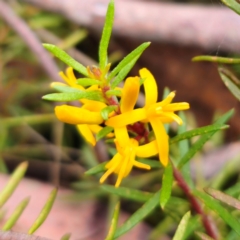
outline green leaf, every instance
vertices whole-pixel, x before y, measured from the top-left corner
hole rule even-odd
[[[176,232],[173,238],[173,240],[180,240],[184,239],[184,235],[188,225],[188,224],[191,214],[189,210],[183,217],[180,222],[180,224],[179,224]]]
[[[140,222],[152,212],[158,204],[159,203],[160,191],[158,191],[139,209],[129,217],[127,221],[125,221],[123,225],[116,231],[115,238],[117,238],[127,232]]]
[[[121,90],[108,90],[106,93],[107,97],[116,96],[121,96],[122,93]]]
[[[79,90],[72,93],[56,93],[48,94],[42,97],[42,99],[52,101],[65,101],[63,102],[78,100],[83,99],[87,99],[91,100],[104,102],[104,98],[102,96],[101,92],[97,91],[87,91],[89,92]]]
[[[229,125],[217,124],[213,124],[211,125],[195,129],[185,132],[182,133],[170,139],[169,142],[171,144],[182,141],[182,140],[189,139],[195,136],[202,135],[207,134],[205,133],[215,132],[219,130],[221,130],[229,128]]]
[[[170,94],[170,89],[167,87],[165,87],[163,91],[162,101],[163,100]],[[169,124],[165,124],[164,127],[167,133],[169,132],[170,126]]]
[[[116,188],[114,186],[108,185],[103,185],[102,184],[101,189],[110,193],[118,196],[129,200],[133,200],[139,202],[145,202],[149,200],[153,195],[152,193],[140,191],[141,190],[132,189],[124,187],[120,187]]]
[[[96,140],[98,141],[103,138],[107,135],[112,132],[114,128],[107,126],[103,128],[96,134]]]
[[[77,84],[78,84],[84,87],[95,85],[99,85],[100,83],[100,81],[98,80],[93,79],[89,78],[79,78],[81,79],[77,79]]]
[[[105,166],[108,162],[109,161],[106,161],[102,163],[96,166],[95,166],[92,168],[88,170],[83,174],[87,175],[94,175],[105,171],[105,169],[106,171]]]
[[[111,223],[111,224],[107,237],[106,236],[105,240],[113,240],[114,238],[115,233],[116,231],[118,220],[120,208],[120,202],[118,201],[115,207],[113,217]]]
[[[210,188],[205,188],[204,191],[214,198],[222,202],[239,210],[240,210],[240,201],[237,199],[220,191]]]
[[[115,111],[118,107],[119,106],[113,105],[106,107],[101,110],[101,115],[104,120],[108,120],[108,117],[111,112]]]
[[[219,63],[230,64],[238,64],[240,63],[240,59],[228,58],[223,57],[211,56],[204,55],[202,56],[197,56],[192,59],[193,62],[200,61],[207,61]],[[226,1],[225,0],[222,0],[222,1]],[[230,0],[226,0],[227,1],[228,1]]]
[[[80,90],[69,86],[65,86],[56,84],[57,85],[53,85],[53,88],[58,91],[62,93],[72,93],[73,95],[76,94],[76,98],[78,96],[80,96],[80,99],[84,98],[86,99],[98,101],[104,102],[105,101],[103,97],[101,92],[97,90],[90,91]],[[42,98],[45,99],[45,96],[49,96],[47,95],[46,95]],[[78,100],[79,98],[75,99],[73,100]]]
[[[129,64],[135,59],[136,59],[134,63],[136,62],[139,57],[140,57],[143,52],[150,44],[150,42],[146,42],[142,44],[134,50],[124,58],[123,59],[111,72],[108,77],[109,82],[112,78],[113,78],[125,67]],[[115,83],[114,86],[116,87],[118,84]],[[130,71],[129,69],[128,73]],[[114,80],[113,82],[115,82]]]
[[[114,2],[115,1],[111,0],[108,5],[105,22],[103,30],[102,35],[100,42],[99,51],[99,61],[100,69],[102,69],[103,70],[107,64],[108,51],[108,47],[112,31],[113,24],[114,20]]]
[[[77,71],[85,76],[88,76],[88,73],[86,67],[85,67],[81,64],[68,55],[67,53],[56,46],[51,44],[43,44],[43,47],[53,54],[54,56],[58,58],[67,65],[71,67]]]
[[[235,219],[231,213],[229,213],[227,209],[223,207],[215,200],[211,197],[202,192],[195,190],[193,190],[193,194],[203,201],[206,206],[215,212],[218,216],[222,218],[225,223],[228,224],[240,237],[240,230],[239,225],[240,227],[240,223],[236,218]]]
[[[67,233],[63,235],[60,240],[70,240],[71,234],[72,233]]]
[[[28,234],[30,235],[34,233],[44,222],[51,210],[53,204],[55,200],[57,193],[57,189],[53,189],[49,196],[49,197],[43,208],[38,217],[35,221],[30,229],[29,228]]]
[[[133,67],[140,56],[139,54],[138,56],[131,61],[131,62],[121,69],[117,76],[116,76],[112,82],[111,87],[114,88],[118,86],[120,82],[122,82],[128,74],[132,68]]]
[[[163,210],[164,208],[171,196],[172,187],[173,179],[173,171],[171,163],[169,163],[165,168],[164,170],[162,182],[162,185],[160,197],[160,205]]]
[[[202,136],[195,142],[189,150],[180,160],[178,166],[179,169],[184,166],[184,164],[188,162],[195,154],[195,153],[199,151],[203,146],[212,136],[216,131],[212,131]],[[222,124],[222,125],[230,119],[234,112],[234,110],[231,110],[229,111],[221,117],[214,123],[217,125]]]
[[[8,182],[2,191],[1,190],[0,197],[0,207],[2,207],[10,197],[18,185],[25,174],[26,170],[27,170],[28,164],[27,162],[22,162],[22,163],[18,165],[18,166],[11,175],[11,176]]]
[[[221,78],[225,85],[234,96],[240,101],[240,83],[238,79],[229,71],[228,70],[223,68],[219,68],[218,70]]]
[[[194,185],[191,175],[190,164],[189,162],[187,163],[186,163],[182,169],[182,174],[189,187],[192,188]],[[179,112],[179,117],[181,118],[184,123],[178,127],[178,135],[183,134],[187,131],[187,119],[185,113],[182,111]],[[180,158],[184,156],[189,150],[189,141],[186,139],[183,140],[178,143],[180,154]]]
[[[27,198],[20,202],[20,203],[9,218],[2,228],[1,230],[3,231],[7,231],[11,230],[11,229],[17,221],[28,204],[30,199],[29,197]]]
[[[223,3],[234,11],[238,14],[240,15],[240,4],[239,0],[221,0],[222,2]]]
[[[198,232],[198,231],[194,233],[202,240],[215,240],[204,233],[200,232]]]

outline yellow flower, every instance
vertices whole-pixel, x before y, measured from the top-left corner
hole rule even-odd
[[[81,108],[73,107],[66,105],[61,106],[55,108],[55,112],[58,119],[66,123],[73,124],[77,124],[77,129],[87,142],[94,146],[96,145],[96,140],[94,135],[98,133],[102,128],[102,127],[98,125],[92,123],[98,122],[102,123],[103,120],[100,115],[100,111],[108,105],[100,102],[84,99],[80,99],[79,101],[84,104]],[[56,85],[61,85],[65,86],[68,85],[72,87],[83,91],[84,90],[88,91],[97,90],[99,86],[94,85],[86,89],[83,87],[77,84],[77,80],[74,74],[72,67],[67,67],[66,73],[60,72],[59,74],[67,84],[55,82],[51,84],[52,86]],[[109,137],[115,136],[111,133],[106,136]],[[86,110],[80,110],[84,108]]]
[[[100,179],[100,183],[102,183],[113,173],[118,175],[115,187],[119,187],[123,178],[129,175],[133,167],[135,167],[143,169],[150,170],[151,167],[149,165],[136,161],[135,158],[136,156],[141,157],[147,156],[148,157],[157,154],[157,150],[156,145],[152,144],[147,146],[138,146],[138,141],[129,137],[126,127],[122,127],[120,128],[116,128],[114,129],[116,140],[115,138],[115,142],[118,153],[107,163],[105,167],[108,170],[104,174]]]
[[[86,140],[88,142],[94,146],[95,146],[96,142],[94,134],[99,132],[99,131],[103,128],[97,125],[100,124],[104,121],[101,115],[100,111],[107,106],[107,105],[101,102],[93,101],[88,100],[81,108],[79,107],[71,106],[67,105],[63,105],[55,107],[55,113],[58,119],[63,122],[76,125],[78,130],[83,136]],[[112,137],[112,134],[110,134],[109,137]]]
[[[168,140],[168,136],[166,132],[163,123],[170,123],[175,121],[179,124],[182,124],[182,121],[180,117],[174,113],[176,111],[189,109],[189,104],[185,102],[177,103],[171,103],[175,96],[175,92],[171,92],[163,101],[157,102],[158,93],[157,86],[156,82],[152,74],[145,68],[140,70],[140,75],[144,80],[145,99],[145,106],[142,108],[132,110],[113,117],[106,121],[106,125],[117,128],[133,124],[139,121],[150,122],[150,123],[155,134],[159,155],[159,157],[161,162],[165,167],[168,163],[169,147]]]

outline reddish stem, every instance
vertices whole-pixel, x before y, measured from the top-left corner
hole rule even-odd
[[[190,188],[189,187],[182,176],[179,170],[177,169],[173,166],[173,172],[175,179],[177,182],[180,188],[181,188],[188,198],[193,208],[197,214],[201,215],[203,225],[207,234],[212,238],[215,239],[217,239],[217,234],[209,218],[204,212],[199,202],[191,192]]]

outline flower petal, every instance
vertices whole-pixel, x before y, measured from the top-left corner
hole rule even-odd
[[[157,102],[158,95],[158,91],[156,81],[155,79],[149,70],[145,68],[144,68],[139,71],[141,78],[145,79],[144,80],[143,85],[144,85],[145,95],[145,107],[147,107],[147,108],[151,105]]]
[[[119,165],[120,162],[122,157],[121,156],[120,154],[116,154],[109,163],[106,164],[106,168],[108,169],[103,175],[100,179],[100,183],[102,183],[107,179],[109,175],[113,173]]]
[[[105,103],[92,100],[86,100],[83,106],[81,107],[84,109],[86,109],[90,111],[96,112],[100,112],[103,108],[107,107],[107,105]]]
[[[55,113],[58,119],[63,122],[71,124],[101,124],[103,121],[103,119],[100,113],[101,112],[91,112],[88,110],[77,107],[66,105],[63,105],[55,107]]]
[[[182,119],[177,115],[172,112],[163,112],[162,115],[164,117],[171,118],[175,121],[180,125],[184,124],[183,123]]]
[[[87,124],[80,124],[76,126],[78,127],[77,128],[80,133],[85,139],[85,140],[93,146],[97,145],[96,144],[96,141],[94,136],[90,128]]]
[[[122,113],[127,112],[133,110],[137,100],[139,94],[140,86],[139,77],[130,77],[126,79],[122,92],[122,95],[120,108]]]
[[[142,169],[150,170],[151,168],[149,165],[139,162],[135,160],[134,162],[134,166]]]
[[[129,144],[130,146],[130,141],[127,129],[126,127],[122,127],[120,128],[114,128],[114,132],[115,134],[116,140],[120,146],[121,148],[128,147]]]
[[[116,188],[120,186],[122,180],[125,176],[125,172],[127,168],[128,162],[129,162],[128,159],[124,158],[122,163],[121,168],[118,174],[117,180],[115,186]],[[129,157],[130,156],[126,157],[129,158]]]
[[[165,130],[164,126],[160,120],[156,118],[152,118],[150,121],[152,127],[156,138],[159,154],[160,162],[164,165],[162,166],[167,166],[169,159],[169,138]]]
[[[82,90],[84,90],[84,88],[76,83],[76,78],[74,74],[73,69],[72,67],[68,67],[66,71],[66,76],[63,72],[59,72],[59,74],[68,85],[75,88]]]
[[[168,105],[165,107],[164,106],[164,111],[175,111],[186,110],[190,108],[190,107],[189,103],[183,102],[179,102],[181,103],[172,103]]]
[[[176,94],[175,95],[175,91],[171,91],[173,92],[170,92],[166,98],[160,102],[158,103],[157,104],[158,107],[162,107],[166,106],[171,103]]]
[[[158,148],[157,141],[155,140],[151,142],[137,147],[136,150],[136,156],[144,158],[150,157],[155,155],[158,154]]]
[[[112,117],[105,122],[106,125],[109,126],[116,128],[126,126],[130,124],[132,124],[138,121],[140,121],[146,119],[146,113],[145,109],[141,108],[139,109],[135,109],[131,111],[124,113],[121,114],[114,117]]]

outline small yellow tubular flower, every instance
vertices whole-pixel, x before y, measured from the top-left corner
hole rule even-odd
[[[115,187],[119,187],[123,179],[124,178],[128,176],[131,171],[133,167],[136,167],[149,170],[150,166],[146,164],[136,161],[135,158],[138,146],[138,142],[134,139],[130,139],[128,135],[128,133],[126,127],[121,127],[123,128],[115,128],[115,135],[116,137],[115,142],[118,153],[107,163],[105,167],[107,170],[104,174],[100,179],[100,183],[102,183],[113,173],[117,174],[118,175]]]
[[[122,113],[127,112],[133,110],[137,100],[139,94],[140,86],[139,77],[130,77],[126,79],[122,92],[122,95],[120,107]]]
[[[143,83],[146,97],[145,104],[144,108],[136,109],[131,111],[125,112],[117,116],[115,116],[106,121],[106,125],[116,128],[118,128],[132,124],[138,121],[149,122],[150,123],[155,134],[159,156],[161,162],[165,167],[168,163],[169,145],[168,140],[168,136],[164,128],[163,123],[170,123],[175,121],[179,124],[182,124],[182,121],[180,117],[173,112],[176,111],[189,109],[189,104],[184,102],[180,103],[171,103],[175,96],[175,92],[171,92],[163,101],[157,103],[157,97],[158,92],[156,82],[152,74],[145,68],[140,70],[140,76],[144,79]]]
[[[144,79],[143,86],[144,84],[145,94],[145,107],[147,108],[151,105],[157,102],[158,96],[157,85],[155,80],[152,74],[145,68],[144,68],[139,71],[139,72],[142,79]]]
[[[76,88],[80,90],[85,90],[84,87],[81,86],[77,84],[77,80],[74,74],[73,69],[72,67],[68,67],[66,71],[66,74],[62,73],[64,72],[59,72],[59,74],[68,85],[74,88]]]
[[[95,124],[80,124],[76,126],[78,127],[77,128],[80,133],[85,139],[85,140],[93,146],[97,145],[96,144],[96,140],[94,134],[96,134],[100,131],[101,131],[103,127],[100,126]],[[108,138],[113,138],[114,136],[114,134],[112,133],[110,133],[105,136]]]
[[[85,140],[93,146],[97,145],[96,144],[96,140],[90,127],[92,125],[82,124],[78,124],[77,127],[77,129],[80,133],[85,139]]]
[[[101,124],[103,121],[103,119],[100,113],[101,112],[92,112],[86,109],[81,108],[67,105],[63,105],[55,107],[55,113],[58,119],[61,121],[66,123],[78,125],[79,124]]]

